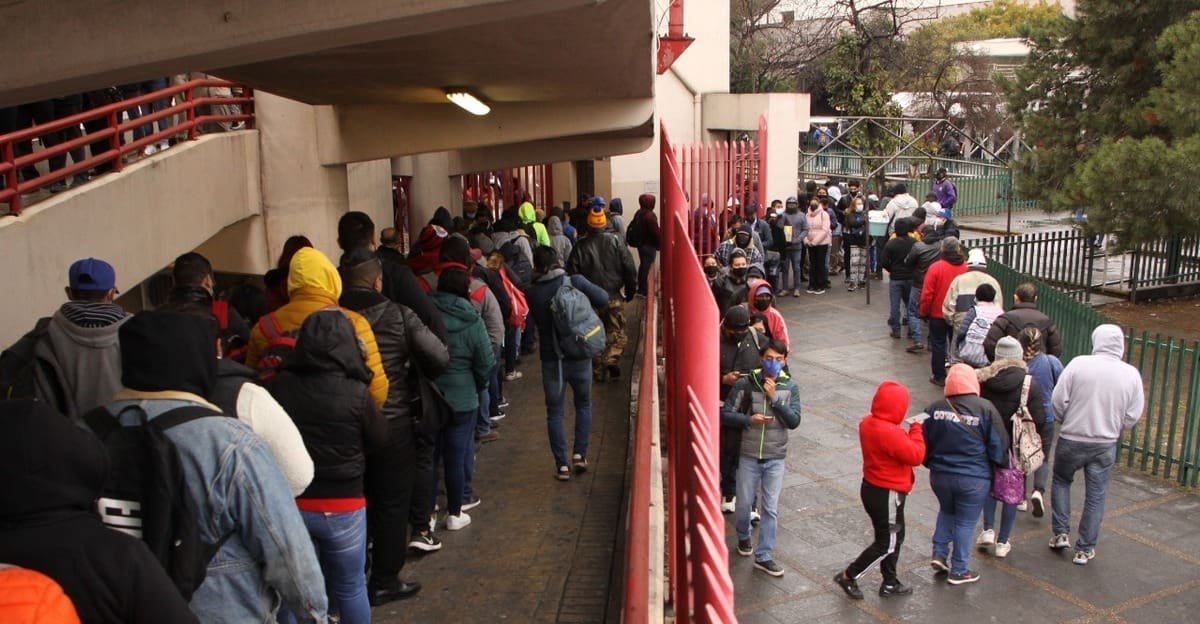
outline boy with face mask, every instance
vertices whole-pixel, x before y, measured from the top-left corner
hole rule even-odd
[[[783,576],[784,570],[772,557],[776,533],[778,502],[783,483],[789,431],[799,426],[801,418],[799,388],[783,370],[788,348],[778,340],[772,340],[760,351],[762,366],[739,380],[727,396],[721,411],[722,425],[741,429],[742,435],[736,481],[737,499],[735,510],[738,553],[744,556],[754,555],[756,568],[772,576]],[[751,503],[761,488],[759,505],[762,516],[757,547],[751,543]]]
[[[751,313],[758,313],[763,315],[767,321],[768,332],[773,338],[782,342],[785,347],[789,347],[790,343],[788,335],[787,325],[781,314],[774,306],[775,296],[768,282],[764,280],[753,280],[749,283],[748,294],[748,302]]]
[[[746,300],[748,288],[747,281],[747,275],[749,268],[748,260],[744,252],[739,249],[731,253],[730,265],[727,273],[717,277],[712,281],[711,286],[718,308],[719,314],[724,315],[729,308]]]

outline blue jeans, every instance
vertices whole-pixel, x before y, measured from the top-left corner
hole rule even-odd
[[[1057,421],[1048,421],[1043,426],[1040,436],[1045,459],[1040,467],[1034,472],[1033,479],[1033,489],[1044,493],[1047,479],[1050,473],[1051,460],[1053,456],[1052,451],[1057,425]]]
[[[990,480],[935,471],[930,471],[931,486],[939,502],[939,509],[932,541],[933,545],[933,555],[946,558],[950,565],[950,573],[962,575],[968,570],[969,557],[972,546],[974,529],[985,501],[989,495]]]
[[[1002,505],[1001,520],[1000,528],[995,540],[1000,543],[1004,543],[1008,542],[1016,516],[1017,510],[1016,505],[1005,504],[990,498],[984,501],[982,513],[984,529],[994,529],[995,525],[995,510],[997,505]]]
[[[761,518],[758,541],[754,549],[754,557],[756,561],[766,561],[772,559],[777,529],[777,506],[785,472],[785,461],[781,459],[772,459],[760,461],[755,458],[742,455],[739,460],[736,479],[737,499],[735,510],[735,524],[739,540],[750,539],[751,523],[750,512],[760,488],[762,493],[758,499]]]
[[[951,330],[950,325],[944,319],[936,318],[930,318],[930,333],[929,337],[931,356],[930,360],[932,376],[936,379],[945,381],[947,375],[946,366],[947,349]]]
[[[893,333],[899,334],[901,327],[901,320],[900,316],[902,303],[907,311],[909,304],[909,296],[911,288],[911,280],[897,280],[893,279],[889,281],[889,324]],[[915,319],[909,312],[909,319],[910,326]]]
[[[542,377],[547,413],[547,430],[550,446],[557,466],[570,466],[566,452],[566,445],[564,429],[565,391],[569,383],[573,395],[575,411],[575,423],[573,453],[587,457],[591,423],[591,394],[593,377],[591,360],[565,360],[551,360],[542,362]]]
[[[440,461],[443,467],[447,501],[447,510],[452,515],[459,515],[468,484],[473,471],[474,441],[473,436],[477,411],[455,412],[452,422],[442,430],[435,452],[433,465],[435,474]],[[435,501],[437,493],[437,480],[436,475],[432,480],[429,501]]]
[[[923,331],[922,322],[919,316],[919,303],[922,291],[922,288],[914,285],[911,289],[907,304],[907,315],[912,341],[916,343],[922,342]]]
[[[1053,469],[1052,510],[1052,523],[1055,534],[1070,534],[1070,493],[1075,473],[1080,469],[1084,470],[1085,484],[1084,508],[1079,522],[1079,538],[1076,543],[1076,550],[1089,550],[1095,548],[1105,507],[1107,489],[1116,458],[1117,443],[1086,443],[1060,438],[1057,443]]]
[[[804,247],[798,247],[793,249],[789,248],[781,262],[781,269],[780,286],[781,290],[799,290],[803,273],[803,267]],[[789,283],[789,273],[792,278]]]
[[[476,417],[474,433],[475,437],[478,438],[488,434],[492,429],[490,418],[491,394],[490,386],[479,392],[479,407],[476,413]]]
[[[352,512],[340,513],[330,513],[307,511],[300,512],[316,551],[325,580],[329,602],[329,614],[340,613],[340,622],[344,624],[368,624],[371,620],[364,571],[366,563],[367,525],[365,507]]]

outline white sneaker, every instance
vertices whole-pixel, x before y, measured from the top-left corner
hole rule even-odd
[[[430,519],[429,532],[434,532],[437,526],[437,519],[438,517],[436,512],[431,514]]]
[[[994,555],[998,558],[1003,558],[1007,556],[1011,550],[1011,544],[1008,542],[997,542],[995,545],[995,550]]]
[[[1045,506],[1043,492],[1035,490],[1030,497],[1030,502],[1032,506],[1032,515],[1037,518],[1044,516]]]
[[[981,550],[985,550],[989,547],[994,546],[996,542],[994,530],[990,529],[985,529],[980,534],[976,542],[976,547]]]
[[[1066,534],[1056,534],[1049,543],[1049,548],[1056,550],[1059,550],[1067,548],[1071,546],[1070,540],[1070,536]]]
[[[751,523],[754,524],[761,522],[761,515],[756,509],[752,509],[750,515]]]
[[[143,155],[147,157],[151,156],[157,153],[159,150],[156,144],[151,144],[144,147],[143,151]]]
[[[476,497],[472,497],[472,499],[468,501],[464,501],[461,507],[461,511],[468,511],[474,508],[479,506],[482,502],[480,498]]]
[[[1025,499],[1016,506],[1016,510],[1020,512],[1026,512],[1028,509],[1028,503]]]
[[[169,149],[170,145],[168,140],[160,140],[157,145],[157,151],[161,152]]]
[[[723,498],[721,505],[721,509],[722,513],[727,514],[733,513],[735,511],[736,497],[730,497],[728,498]]]
[[[462,512],[458,515],[448,515],[446,521],[446,529],[450,531],[455,531],[463,529],[471,523],[471,518],[466,512]]]
[[[505,374],[504,379],[510,382],[523,378],[523,373],[517,369],[513,371]]]

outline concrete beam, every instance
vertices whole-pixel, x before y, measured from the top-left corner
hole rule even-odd
[[[451,105],[354,105],[331,107],[319,107],[316,119],[321,164],[330,165],[439,151],[522,143],[555,138],[630,130],[642,126],[654,117],[654,98],[543,103],[497,103],[490,114],[480,117],[471,115]],[[529,162],[549,162],[553,159],[536,159]]]
[[[17,1],[0,3],[0,23],[11,25],[0,42],[0,57],[7,59],[0,77],[0,105],[10,105],[153,77],[295,56],[338,47],[375,42],[598,4],[598,0],[299,0],[258,0],[251,2],[228,0],[99,0],[85,3],[78,0]]]

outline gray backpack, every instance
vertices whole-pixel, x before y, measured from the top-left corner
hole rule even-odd
[[[594,358],[604,351],[606,343],[606,335],[603,324],[593,308],[586,295],[573,286],[568,276],[563,276],[556,292],[551,300],[550,305],[558,354],[564,359],[577,360]]]

